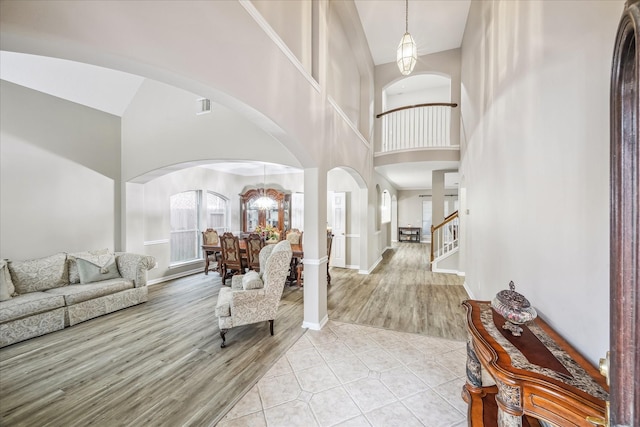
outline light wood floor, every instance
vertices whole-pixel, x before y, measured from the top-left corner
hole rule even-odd
[[[220,349],[220,339],[214,309],[221,283],[217,274],[195,275],[150,287],[149,302],[76,325],[70,328],[0,349],[0,426],[96,426],[181,425],[199,426],[215,424],[227,411],[305,331],[302,327],[302,289],[286,287],[275,325],[275,337],[269,335],[267,322],[231,329],[227,335],[228,348]],[[331,319],[406,331],[458,338],[464,338],[460,301],[467,297],[456,276],[431,274],[424,268],[413,268],[415,259],[423,259],[426,246],[417,244],[403,244],[385,254],[384,260],[371,275],[359,275],[349,270],[332,269],[332,284],[329,290],[329,315]]]
[[[464,313],[460,305],[463,300],[469,298],[463,287],[464,279],[456,275],[433,273],[425,267],[428,263],[427,245],[414,243],[400,243],[392,249],[386,251],[380,264],[368,275],[362,275],[354,270],[331,269],[332,284],[328,293],[328,306],[329,318],[333,320],[366,325],[407,332],[460,340],[466,340]]]

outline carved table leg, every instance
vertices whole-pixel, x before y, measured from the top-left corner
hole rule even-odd
[[[522,427],[522,416],[520,415],[514,415],[504,410],[503,407],[507,407],[514,411],[518,412],[522,414],[522,407],[520,387],[508,385],[496,379],[496,384],[498,387],[498,394],[497,398],[498,408],[498,427]]]
[[[467,362],[466,366],[467,384],[475,388],[481,388],[482,384],[481,365],[473,347],[472,341],[468,340],[467,343]]]

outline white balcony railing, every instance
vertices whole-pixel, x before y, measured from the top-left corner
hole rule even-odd
[[[382,118],[382,152],[387,152],[420,148],[441,147],[447,147],[451,145],[450,131],[451,115],[451,109],[458,104],[437,103],[435,104],[423,104],[399,108],[378,114],[377,118]]]

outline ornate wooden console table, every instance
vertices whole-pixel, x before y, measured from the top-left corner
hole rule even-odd
[[[505,319],[492,309],[489,302],[468,300],[462,303],[467,313],[467,325],[469,336],[467,347],[467,382],[462,391],[463,398],[469,405],[469,426],[506,427],[535,426],[545,426],[547,422],[559,427],[570,426],[594,426],[585,419],[589,416],[604,418],[606,402],[609,396],[605,378],[583,357],[542,320],[538,318],[523,326],[522,336],[516,337],[502,327]]]

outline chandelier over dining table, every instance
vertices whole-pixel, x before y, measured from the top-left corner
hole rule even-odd
[[[263,183],[261,191],[261,196],[257,199],[255,203],[257,208],[261,210],[268,210],[276,208],[276,203],[273,199],[269,198],[266,194],[266,165],[263,165]]]

